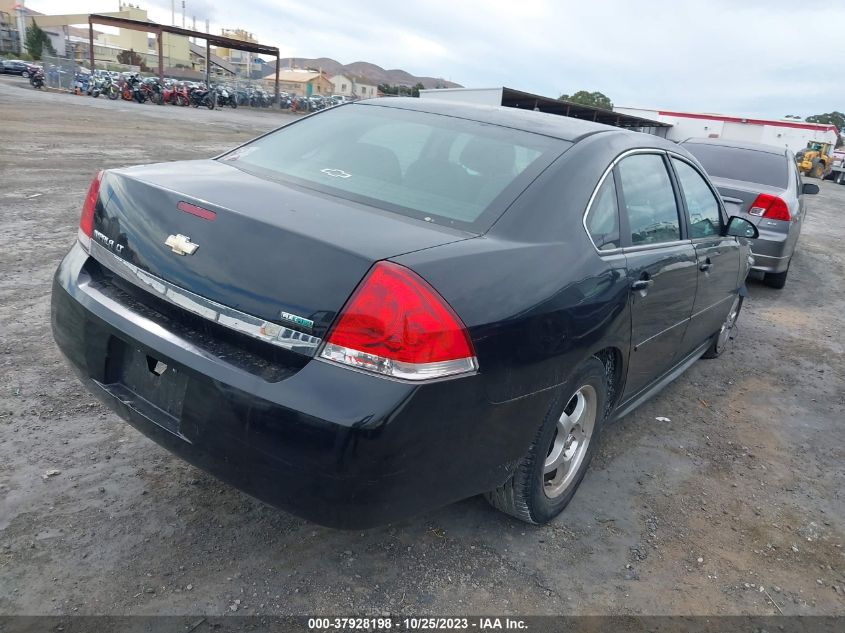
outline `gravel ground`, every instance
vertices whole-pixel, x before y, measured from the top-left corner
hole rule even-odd
[[[607,429],[598,456],[570,508],[549,526],[531,527],[504,517],[478,497],[384,528],[346,533],[316,526],[256,501],[173,457],[105,409],[81,388],[53,343],[48,321],[51,273],[74,240],[81,203],[91,177],[101,167],[210,156],[291,119],[286,114],[240,110],[216,112],[116,102],[32,91],[20,78],[2,78],[0,88],[0,250],[0,614],[311,614],[315,613],[568,614],[845,614],[845,454],[843,369],[845,188],[826,182],[813,200],[785,291],[775,291],[752,281],[734,347],[719,360],[701,361],[649,403]]]

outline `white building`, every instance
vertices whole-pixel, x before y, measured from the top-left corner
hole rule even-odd
[[[839,132],[834,125],[809,123],[797,120],[773,120],[727,116],[717,114],[682,112],[626,107],[615,107],[614,112],[641,117],[670,124],[667,136],[668,140],[682,141],[692,137],[715,138],[758,143],[777,146],[784,146],[795,152],[805,147],[809,141],[829,142],[835,145]]]
[[[378,91],[377,86],[367,82],[367,80],[356,76],[339,74],[330,78],[331,83],[333,84],[334,90],[333,94],[345,96],[353,96],[361,98],[373,98],[377,96]]]

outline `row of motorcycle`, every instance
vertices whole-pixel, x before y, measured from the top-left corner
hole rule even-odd
[[[247,91],[235,91],[223,86],[207,86],[203,84],[191,84],[184,82],[165,81],[162,86],[157,77],[142,78],[138,73],[117,79],[108,74],[92,75],[85,73],[76,73],[74,80],[74,89],[77,94],[86,94],[95,98],[102,95],[112,100],[120,99],[142,103],[149,102],[160,105],[168,104],[182,106],[204,107],[211,109],[228,106],[235,109],[240,105],[249,105],[253,107],[268,107],[273,103],[270,95],[258,89]],[[34,88],[42,88],[44,84],[44,73],[42,69],[30,76],[30,82]]]

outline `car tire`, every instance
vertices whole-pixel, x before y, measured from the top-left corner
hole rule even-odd
[[[766,273],[764,276],[763,283],[775,289],[781,289],[785,286],[789,270],[788,269],[779,273]]]
[[[512,475],[504,485],[484,495],[495,508],[528,523],[543,524],[556,517],[570,502],[582,480],[595,451],[607,410],[607,372],[603,363],[593,356],[578,367],[565,387],[559,391],[525,456],[518,461]]]
[[[28,71],[23,71],[21,74],[22,77],[28,79],[29,77],[30,76]]]
[[[743,305],[744,299],[743,295],[737,295],[726,318],[719,331],[715,334],[710,346],[701,357],[710,359],[719,357],[727,348],[729,342]]]

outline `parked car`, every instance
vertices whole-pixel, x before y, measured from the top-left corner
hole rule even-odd
[[[37,70],[39,66],[23,60],[10,60],[0,60],[2,67],[2,72],[8,74],[16,74],[27,78]]]
[[[52,328],[58,345],[89,389],[135,427],[175,453],[255,496],[324,525],[351,528],[385,523],[484,492],[496,508],[532,523],[549,521],[567,505],[584,475],[606,421],[629,413],[701,357],[722,354],[740,311],[754,225],[740,217],[730,218],[701,166],[684,148],[654,136],[571,118],[520,110],[398,98],[358,102],[301,119],[214,159],[110,169],[94,178],[83,205],[78,239],[55,273],[52,298]]]
[[[805,215],[805,195],[819,193],[818,185],[804,182],[797,168],[794,154],[787,148],[754,143],[704,138],[686,140],[682,146],[696,157],[705,168],[726,202],[730,213],[743,217],[756,225],[760,235],[751,245],[754,258],[753,270],[763,274],[763,282],[779,290],[785,286],[791,260],[796,248]]]

